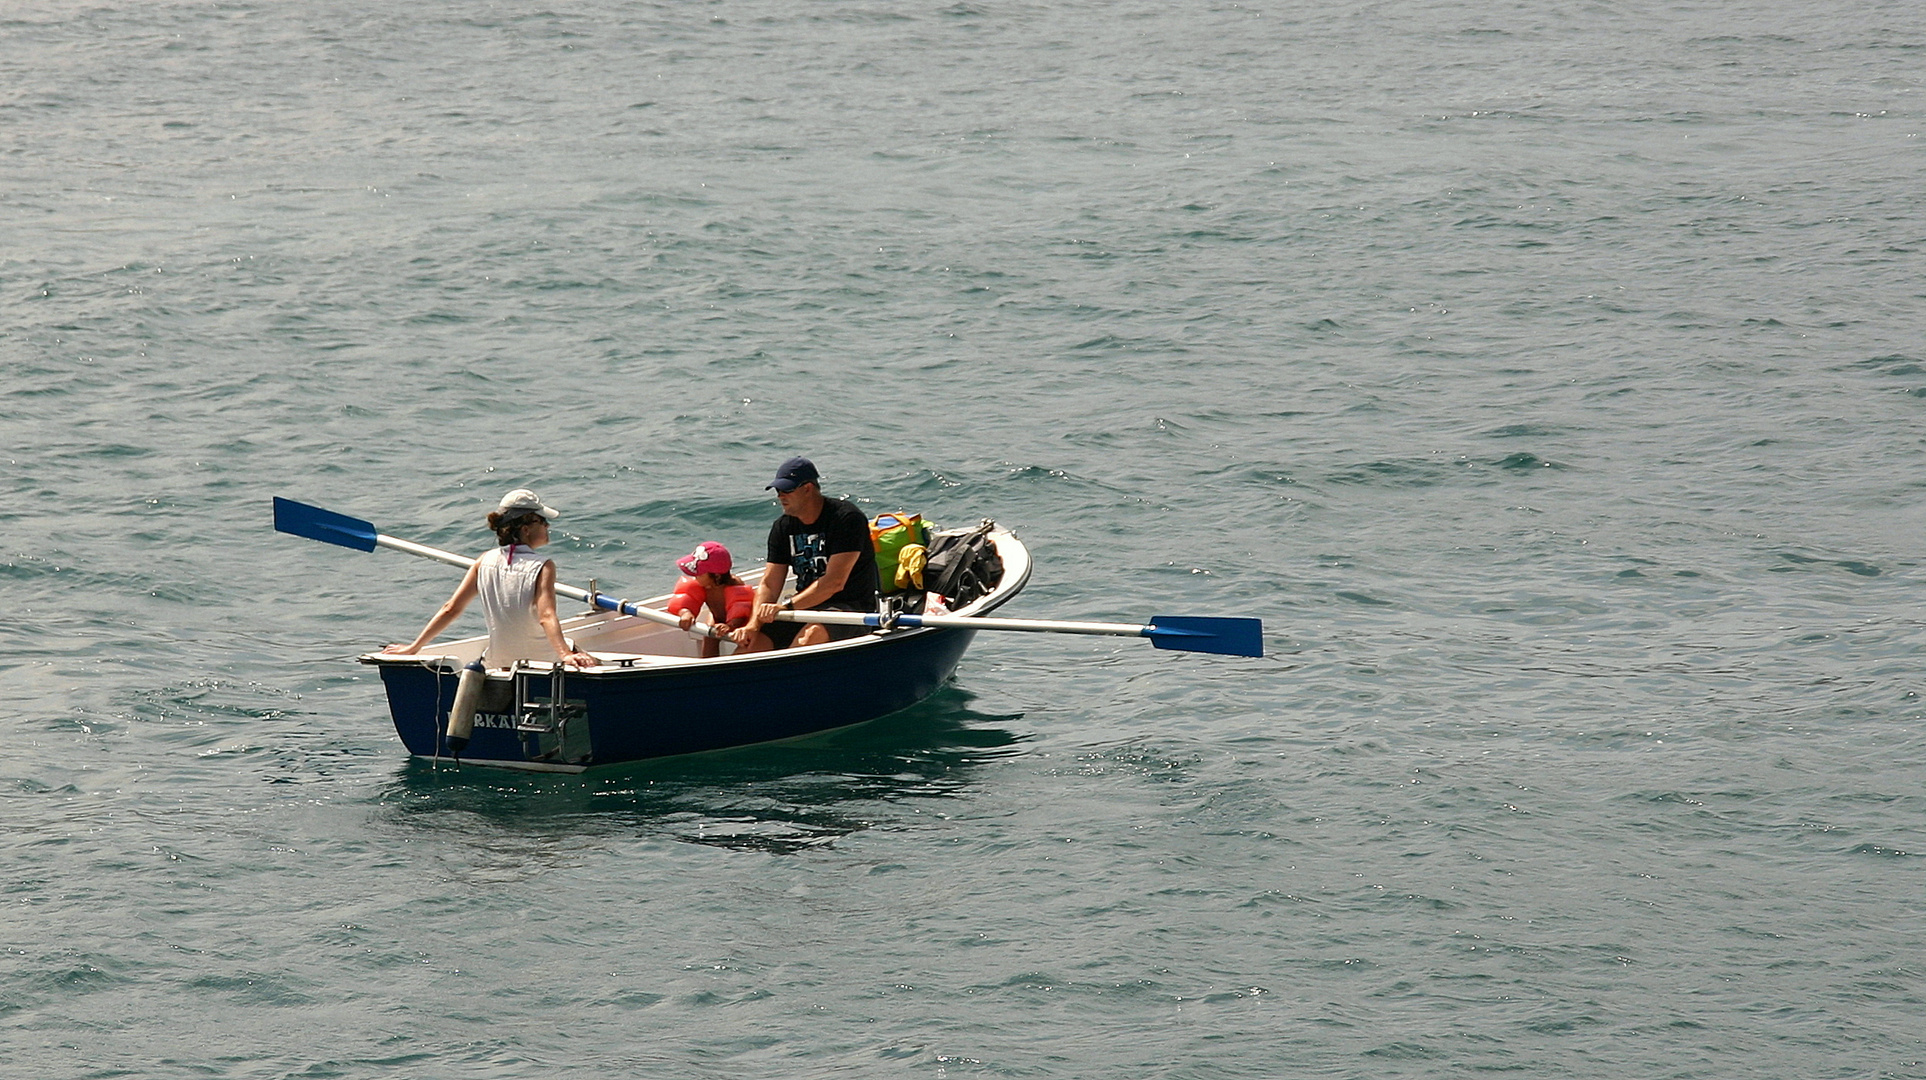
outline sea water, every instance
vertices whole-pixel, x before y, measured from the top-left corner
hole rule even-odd
[[[815,0],[539,4],[25,0],[0,7],[0,718],[4,718],[0,1062],[32,1077],[1462,1077],[1926,1076],[1926,758],[1920,536],[1926,521],[1926,206],[1921,199],[1926,17],[1914,3],[1222,3]],[[798,452],[865,510],[1010,526],[1033,548],[1037,573],[1008,616],[1134,622],[1165,614],[1261,617],[1264,659],[1163,652],[1129,639],[981,634],[949,687],[905,714],[813,741],[562,777],[408,761],[360,653],[412,637],[456,581],[447,566],[275,534],[268,505],[279,494],[373,521],[386,534],[475,553],[499,494],[526,485],[562,511],[552,549],[566,581],[639,597],[667,590],[676,557],[713,538],[753,564],[775,510],[767,477]]]

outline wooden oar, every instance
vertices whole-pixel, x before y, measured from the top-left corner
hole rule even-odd
[[[371,523],[321,508],[276,496],[273,500],[274,527],[278,531],[370,553],[378,546],[467,568],[475,562],[473,558],[381,534]],[[555,591],[560,595],[590,604],[594,608],[626,614],[664,625],[680,627],[678,616],[607,595],[557,583]],[[726,636],[727,632],[698,621],[691,625],[688,632],[699,637]]]
[[[1200,652],[1255,657],[1263,656],[1261,620],[1254,618],[1232,617],[1158,616],[1145,625],[966,617],[941,615],[874,615],[860,613],[804,610],[779,612],[776,618],[781,621],[885,628],[891,626],[1015,631],[1145,637],[1158,649]]]

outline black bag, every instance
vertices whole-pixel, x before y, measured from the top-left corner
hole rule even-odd
[[[1003,570],[1002,561],[988,535],[995,527],[993,521],[987,519],[972,529],[948,530],[936,533],[927,544],[928,556],[924,574],[925,589],[943,597],[952,608],[959,608],[987,594],[1000,582]]]
[[[927,594],[924,590],[909,589],[893,593],[884,594],[879,597],[879,613],[887,616],[906,615],[919,615],[924,613]]]

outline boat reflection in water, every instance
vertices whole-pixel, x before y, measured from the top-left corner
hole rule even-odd
[[[396,824],[470,837],[485,834],[498,856],[514,849],[517,836],[545,846],[561,828],[569,835],[641,837],[784,854],[816,848],[898,816],[886,809],[906,801],[953,798],[971,788],[984,765],[1022,753],[1025,739],[1005,726],[1022,714],[989,714],[970,708],[971,694],[950,685],[919,705],[875,722],[785,743],[602,768],[583,778],[463,770],[452,762],[415,761],[380,797]]]

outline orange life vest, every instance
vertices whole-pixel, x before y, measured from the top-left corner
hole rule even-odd
[[[694,577],[680,578],[665,608],[669,613],[679,615],[685,612],[699,613],[705,605],[727,625],[739,626],[747,622],[753,609],[754,590],[746,585],[730,585],[709,589]]]

